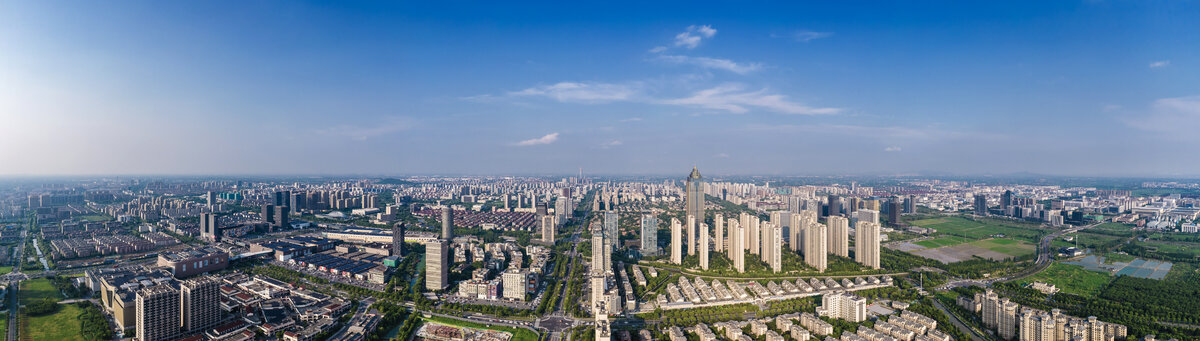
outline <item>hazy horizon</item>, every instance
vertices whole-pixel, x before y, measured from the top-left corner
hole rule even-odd
[[[0,6],[0,176],[213,175],[571,175],[581,166],[585,174],[683,176],[695,164],[706,175],[839,175],[939,174],[952,176],[1031,175],[1139,178],[1200,177],[1200,161],[1187,158],[1200,143],[1200,78],[1199,4],[1109,1],[965,3],[960,2],[771,4],[623,3],[484,3],[471,6],[439,3],[162,2],[72,3],[13,1]]]

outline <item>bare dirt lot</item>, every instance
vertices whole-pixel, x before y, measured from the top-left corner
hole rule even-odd
[[[972,259],[972,256],[977,256],[994,260],[1001,260],[1011,258],[1010,255],[990,250],[970,244],[962,244],[958,245],[932,249],[928,249],[910,252],[923,257],[937,260],[943,263],[952,263]]]

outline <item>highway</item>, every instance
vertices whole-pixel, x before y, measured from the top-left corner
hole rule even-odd
[[[21,275],[19,272],[24,250],[25,241],[29,232],[27,230],[22,233],[23,238],[21,243],[16,246],[15,251],[10,258],[12,269],[11,273],[6,275],[9,290],[8,297],[9,324],[7,334],[7,340],[17,340],[18,330],[18,315],[17,311],[19,310],[18,292]]]
[[[938,309],[945,315],[949,317],[951,322],[961,331],[964,331],[967,335],[971,337],[972,341],[985,341],[987,338],[974,329],[967,326],[957,316],[953,314],[947,309],[944,306],[938,299],[933,299],[934,306]]]
[[[1053,249],[1051,245],[1052,241],[1066,234],[1075,233],[1098,225],[1101,223],[1093,223],[1093,224],[1075,227],[1058,231],[1043,238],[1038,245],[1038,256],[1034,266],[1016,274],[998,279],[1001,281],[1006,281],[1020,279],[1042,271],[1052,263],[1053,259]]]
[[[346,334],[349,327],[355,324],[356,321],[363,317],[363,315],[367,313],[370,306],[375,302],[375,298],[367,298],[360,302],[358,308],[353,312],[349,312],[354,315],[335,333],[328,338],[330,340],[340,340]]]
[[[18,318],[19,307],[18,292],[21,280],[28,278],[23,274],[19,272],[24,258],[24,249],[29,237],[29,225],[22,233],[22,241],[16,245],[15,251],[10,258],[12,266],[12,271],[8,274],[4,275],[8,284],[8,293],[9,297],[8,306],[9,316],[7,336],[7,340],[18,340]],[[31,219],[30,224],[35,223]]]
[[[977,280],[965,279],[948,282],[936,289],[943,291],[948,290],[958,287],[970,286],[974,285],[979,286],[990,286],[992,283],[1009,281],[1021,279],[1037,273],[1048,267],[1053,261],[1053,252],[1052,241],[1064,235],[1078,232],[1099,225],[1099,223],[1095,223],[1089,225],[1074,227],[1054,232],[1042,238],[1037,246],[1037,256],[1034,265],[1019,272],[1008,276],[989,279],[983,279]]]
[[[553,304],[553,310],[549,315],[539,318],[534,325],[550,333],[550,340],[562,340],[562,332],[569,329],[591,321],[574,318],[568,315],[565,310],[565,304],[577,304],[577,302],[564,302],[568,287],[571,277],[575,270],[575,260],[579,255],[579,239],[582,232],[587,226],[592,214],[592,210],[588,209],[583,217],[579,222],[578,226],[569,238],[564,239],[565,242],[570,243],[574,245],[566,260],[569,267],[567,273],[567,278],[563,279],[564,283],[559,288],[560,292]],[[590,204],[581,202],[581,206]]]
[[[1017,280],[1033,275],[1047,268],[1053,261],[1053,252],[1052,241],[1064,235],[1074,233],[1099,225],[1098,223],[1075,227],[1057,231],[1047,235],[1040,240],[1037,246],[1037,257],[1033,265],[1017,273],[1008,276],[989,279],[974,280],[966,279],[949,282],[936,289],[940,291],[946,291],[957,287],[974,286],[986,287],[998,282]],[[988,339],[975,329],[969,327],[942,305],[938,299],[932,300],[936,307],[949,317],[952,323],[962,331],[970,336],[973,341],[980,341]]]

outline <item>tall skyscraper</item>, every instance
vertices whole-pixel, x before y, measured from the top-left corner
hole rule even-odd
[[[788,231],[791,229],[791,213],[782,209],[781,211],[772,211],[770,214],[770,220],[774,225],[782,228],[783,230]]]
[[[214,207],[214,206],[216,202],[216,197],[215,192],[211,191],[207,191],[205,195],[206,203],[206,205],[210,208]]]
[[[771,254],[768,262],[773,272],[778,273],[782,271],[782,248],[783,230],[781,226],[773,224],[770,235],[771,235]]]
[[[614,252],[614,246],[617,241],[615,234],[605,234],[603,241],[603,248],[602,259],[604,268],[606,271],[611,272],[613,268],[612,261],[612,255]]]
[[[742,243],[743,251],[747,251],[750,250],[750,246],[749,246],[751,230],[750,229],[750,219],[751,215],[745,212],[742,212],[739,217],[739,223],[742,228],[741,230],[742,236]]]
[[[835,255],[843,257],[849,257],[849,223],[847,219],[843,217],[828,217],[826,223],[828,230],[828,242],[829,252]]]
[[[1052,315],[1043,311],[1038,311],[1028,308],[1023,308],[1019,315],[1019,332],[1018,341],[1057,341],[1056,334],[1056,320]]]
[[[867,209],[863,209],[856,212],[851,215],[851,225],[856,224],[860,221],[865,221],[875,223],[879,223],[879,212],[874,210]]]
[[[406,233],[406,223],[401,222],[393,225],[392,230],[392,234],[393,238],[392,247],[393,245],[392,251],[393,255],[403,257],[405,252],[405,242],[404,237]]]
[[[453,210],[448,204],[442,208],[441,216],[442,224],[442,228],[441,239],[449,240],[453,239]]]
[[[772,233],[774,228],[776,225],[772,222],[761,222],[759,231],[760,235],[759,237],[761,245],[760,254],[760,261],[769,264],[772,257],[772,253],[773,251],[772,246],[774,243],[771,238],[773,237]]]
[[[736,270],[740,273],[745,273],[745,239],[745,228],[737,221],[731,218],[730,221],[730,226],[732,238],[732,243],[730,251],[730,257]]]
[[[987,198],[985,194],[974,194],[974,214],[981,216],[987,215],[987,209],[988,207],[987,202]]]
[[[657,242],[657,233],[659,226],[659,222],[657,217],[651,214],[647,214],[642,216],[641,225],[641,233],[640,233],[642,253],[646,256],[657,256],[659,253]]]
[[[432,291],[439,291],[445,289],[448,285],[448,270],[451,265],[451,258],[450,241],[443,238],[426,243],[426,289]],[[443,233],[446,233],[445,224],[443,224]],[[443,216],[445,219],[446,211],[443,211]]]
[[[716,213],[714,221],[715,225],[715,234],[714,251],[720,253],[725,253],[725,240],[724,235],[725,231],[724,227],[725,223],[723,219],[723,215],[720,213]]]
[[[1002,194],[1000,198],[1000,205],[1001,211],[1007,212],[1008,207],[1013,204],[1013,192],[1010,190],[1005,190]]]
[[[138,291],[135,298],[136,320],[136,333],[138,341],[162,341],[173,340],[179,336],[181,320],[180,292],[169,284],[165,283],[144,288]]]
[[[260,216],[263,221],[268,224],[274,225],[275,219],[275,205],[269,204],[262,206],[261,214]]]
[[[680,221],[676,218],[672,218],[671,225],[671,262],[675,264],[682,264],[683,255],[682,242],[682,227]]]
[[[880,269],[880,228],[879,224],[867,222],[861,222],[856,228],[856,239],[855,241],[856,253],[855,257],[857,262],[875,269]]]
[[[545,215],[541,216],[540,223],[541,227],[542,239],[543,242],[549,244],[554,244],[556,240],[556,227],[555,216],[551,215]]]
[[[913,195],[909,195],[904,197],[903,203],[904,207],[903,213],[907,214],[916,213],[915,204],[915,199]]]
[[[694,217],[699,222],[704,222],[705,218],[705,195],[703,183],[703,178],[695,166],[685,181],[686,203],[685,216],[689,215]]]
[[[287,206],[276,206],[275,209],[273,225],[276,229],[285,229],[290,228],[290,208]]]
[[[687,251],[689,256],[696,254],[697,240],[697,230],[696,217],[691,215],[686,216]]]
[[[556,223],[560,225],[564,224],[572,217],[573,211],[573,202],[569,196],[559,196],[555,202],[555,209]],[[564,189],[564,191],[569,192],[569,189]]]
[[[591,230],[592,238],[592,254],[591,271],[593,275],[598,275],[602,276],[606,271],[603,254],[607,253],[605,247],[605,235],[603,227],[600,227],[593,225],[595,227]]]
[[[283,206],[288,205],[288,200],[290,197],[290,191],[274,191],[274,197],[273,204],[276,206]]]
[[[869,200],[865,200],[863,204],[864,208],[867,209],[879,211],[880,209],[879,199],[870,199]]]
[[[605,237],[606,247],[610,252],[615,250],[615,245],[619,238],[618,234],[619,222],[619,214],[614,211],[606,211],[604,214],[604,220],[603,224]]]
[[[604,315],[603,311],[605,306],[604,303],[606,279],[604,275],[593,275],[590,278],[591,283],[590,287],[591,291],[591,297],[590,301],[593,315],[598,316]]]
[[[788,240],[791,251],[801,251],[803,248],[803,231],[806,226],[804,220],[805,215],[803,214],[798,213],[790,215],[790,223],[789,236]],[[802,211],[806,213],[810,211]]]
[[[897,226],[901,223],[902,204],[899,200],[899,198],[893,198],[888,204],[888,217],[889,223],[893,226]]]
[[[750,231],[749,236],[750,250],[751,254],[757,255],[761,255],[761,242],[760,221],[758,216],[752,215],[748,218],[749,223],[748,227]]]
[[[841,212],[841,199],[839,196],[830,194],[828,197],[828,215],[830,216],[839,215]]]
[[[816,223],[808,224],[804,227],[805,234],[804,239],[805,244],[804,251],[804,257],[805,263],[823,272],[827,267],[827,231],[826,226]]]
[[[307,196],[303,193],[292,193],[290,197],[288,204],[287,204],[290,208],[290,212],[294,213],[298,213],[298,211],[307,207],[307,201],[306,203]]]
[[[708,229],[708,224],[700,224],[700,233],[698,246],[699,260],[701,268],[705,270],[709,270],[709,257],[710,247]]]
[[[219,226],[219,218],[217,214],[213,213],[200,213],[199,222],[201,234],[201,238],[208,241],[216,243],[221,241],[222,232]]]
[[[183,281],[180,285],[180,297],[182,320],[182,329],[185,333],[194,334],[213,326],[222,321],[222,311],[220,307],[221,296],[220,291],[221,282],[214,277],[208,276],[203,276]]]
[[[997,333],[1003,340],[1010,340],[1016,337],[1017,319],[1017,311],[1020,305],[1005,298],[1005,303],[1000,307],[999,316],[999,325],[997,328]],[[1098,340],[1103,339],[1102,337],[1098,337],[1091,340]]]

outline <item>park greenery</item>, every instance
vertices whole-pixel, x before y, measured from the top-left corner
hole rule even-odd
[[[1063,292],[1047,295],[1016,283],[997,283],[993,286],[1004,295],[1023,305],[1045,310],[1062,309],[1065,314],[1076,316],[1096,316],[1103,321],[1121,324],[1127,326],[1131,335],[1155,334],[1161,337],[1173,337],[1181,339],[1194,339],[1200,337],[1200,330],[1181,327],[1172,324],[1195,325],[1200,324],[1200,287],[1195,286],[1200,276],[1193,274],[1181,280],[1158,280],[1121,276],[1110,282],[1094,295],[1080,295]]]

